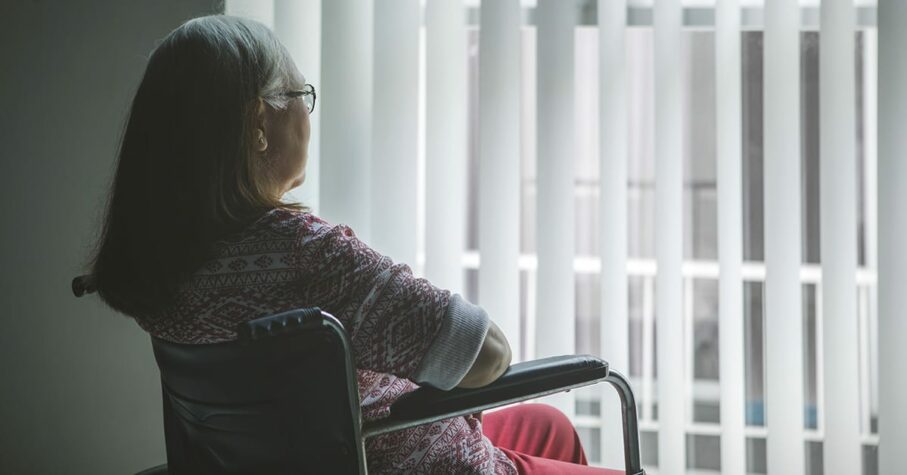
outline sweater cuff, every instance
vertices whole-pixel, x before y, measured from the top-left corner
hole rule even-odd
[[[451,298],[439,333],[424,355],[421,363],[411,378],[415,382],[432,386],[444,390],[452,389],[462,380],[474,363],[482,346],[490,324],[487,314],[481,307],[471,304],[458,294],[453,294]]]

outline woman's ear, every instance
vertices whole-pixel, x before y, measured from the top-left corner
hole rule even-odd
[[[256,123],[260,125],[255,130],[253,134],[253,142],[256,151],[263,152],[267,149],[268,143],[265,131],[266,121],[265,106],[264,101],[259,98],[258,101],[258,106],[256,109]]]
[[[268,144],[264,132],[261,128],[257,128],[255,132],[254,144],[256,151],[261,152],[266,151]]]

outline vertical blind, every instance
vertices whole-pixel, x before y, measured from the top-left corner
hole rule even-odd
[[[824,0],[821,11],[820,54],[820,147],[822,151],[820,170],[822,256],[824,343],[831,351],[824,351],[825,411],[825,465],[843,473],[860,473],[861,465],[859,386],[839,377],[843,374],[859,374],[858,329],[856,280],[857,260],[857,180],[858,172],[855,137],[855,63],[852,56],[838,53],[854,51],[855,10],[851,0]]]
[[[417,213],[418,95],[413,93],[419,86],[419,52],[420,6],[418,0],[375,0],[374,5],[374,39],[372,43],[374,67],[372,110],[372,156],[381,158],[371,162],[371,193],[369,201],[359,204],[371,207],[370,215],[374,225],[370,227],[371,247],[399,262],[416,263]]]
[[[800,29],[798,3],[784,0],[765,0],[764,58],[764,97],[765,255],[765,351],[766,384],[765,409],[766,428],[769,434],[766,441],[768,473],[780,473],[804,466],[803,431],[803,352],[794,350],[803,345],[802,299],[799,275],[801,263],[801,238],[800,95]]]
[[[719,315],[720,392],[721,452],[720,465],[725,473],[746,473],[745,428],[745,380],[743,302],[741,267],[743,255],[742,244],[742,140],[740,7],[737,0],[717,0],[715,12],[715,43],[716,147],[718,203]]]
[[[676,441],[684,440],[684,424],[687,419],[684,371],[677,363],[684,361],[683,282],[681,271],[683,252],[682,220],[683,212],[683,178],[681,118],[681,87],[679,79],[682,71],[678,48],[682,47],[681,22],[681,4],[674,0],[657,0],[654,5],[655,137],[655,256],[657,268],[655,313],[656,317],[657,353],[656,364],[658,369],[659,467],[667,473],[681,473],[685,468],[685,445]]]
[[[275,2],[273,10],[273,28],[294,59],[299,70],[304,73],[307,83],[318,82],[321,75],[321,0],[296,0],[288,2]],[[289,199],[306,204],[314,209],[318,209],[320,164],[320,133],[320,114],[310,115],[311,130],[306,171],[308,185],[293,190]]]
[[[521,344],[519,310],[519,274],[517,263],[519,257],[520,119],[520,27],[523,20],[519,0],[482,0],[479,45],[479,165],[479,197],[484,204],[478,211],[480,261],[478,281],[478,301],[494,319],[510,341],[513,353],[518,361],[521,354]]]
[[[907,68],[899,58],[907,43],[907,9],[899,2],[881,2],[878,14],[878,93],[883,99],[876,114],[875,29],[864,25],[876,7],[859,0],[790,1],[572,0],[418,0],[359,2],[351,0],[279,0],[260,2],[228,0],[226,13],[249,16],[273,26],[319,94],[307,184],[295,194],[330,221],[348,224],[368,243],[441,286],[475,297],[507,335],[518,359],[576,352],[586,341],[617,370],[629,375],[641,402],[644,460],[651,473],[819,473],[809,448],[823,443],[819,459],[825,470],[846,473],[895,473],[907,464],[907,400],[904,298],[907,251],[899,242],[907,230],[906,161],[900,158],[907,105]],[[689,51],[693,31],[711,31],[714,108],[715,256],[688,254],[688,189],[700,173],[684,161],[690,139],[681,51]],[[802,156],[806,147],[803,33],[819,31],[819,229],[821,256],[813,265],[805,252],[808,167]],[[615,397],[605,390],[591,398],[570,394],[551,401],[574,418],[594,463],[620,468],[622,462]],[[704,281],[716,282],[718,362],[715,423],[702,424],[697,398],[704,389],[696,372],[700,310],[693,298]],[[597,98],[593,213],[580,215],[576,193],[588,180],[577,141],[585,135],[583,98]],[[632,190],[654,193],[651,256],[631,254]],[[765,260],[745,250],[745,230],[756,225],[744,199],[754,165],[761,175]],[[748,109],[747,83],[760,85],[763,162],[746,162]],[[596,275],[595,336],[588,339],[578,304],[581,275]],[[631,135],[653,151],[652,184],[634,188]],[[520,182],[526,118],[532,116],[534,182]],[[745,34],[761,33],[761,71],[746,67]],[[582,29],[592,29],[597,36],[593,67],[580,62]],[[755,357],[762,358],[764,397],[754,406],[751,369]],[[597,219],[594,256],[584,251],[583,219]],[[521,216],[533,214],[534,245],[521,244]],[[747,314],[754,283],[762,285],[762,314]],[[700,458],[714,439],[717,465],[702,469]],[[638,76],[640,59],[651,62],[652,90]],[[478,56],[476,91],[470,91],[468,56]],[[598,76],[593,95],[579,87],[588,69]],[[471,219],[477,228],[477,248],[469,251],[466,228]],[[632,123],[649,114],[652,131],[637,132]],[[819,394],[813,402],[803,381],[815,377]],[[642,57],[628,55],[633,38],[642,38]],[[649,113],[628,98],[648,94]],[[643,301],[641,318],[629,310],[634,298]],[[534,187],[534,205],[526,205],[526,186]],[[477,156],[475,176],[470,177],[469,156]],[[480,204],[472,217],[466,203],[472,199]],[[527,70],[525,55],[534,53],[534,68]],[[420,141],[424,139],[424,167],[419,165]],[[477,270],[477,279],[464,279],[466,269]],[[470,29],[478,29],[478,42],[470,42]]]
[[[597,5],[599,97],[599,148],[600,190],[599,194],[600,288],[600,313],[610,317],[601,319],[600,336],[601,357],[625,374],[629,365],[629,343],[627,255],[627,174],[628,148],[627,71],[625,54],[626,0],[599,0]],[[622,459],[622,440],[618,431],[606,431],[602,438],[603,448],[602,460],[614,464]],[[622,422],[617,411],[610,411],[601,422],[603,427],[617,427]],[[606,392],[601,402],[605,407],[618,407],[619,400],[615,393]]]
[[[426,156],[431,158],[425,162],[426,178],[426,190],[433,190],[425,195],[425,276],[438,286],[461,293],[465,290],[461,259],[465,244],[467,177],[467,104],[464,99],[467,95],[467,71],[465,13],[460,0],[438,0],[427,3],[425,9],[426,53]]]
[[[320,130],[312,132],[320,134],[321,155],[331,160],[320,160],[319,187],[319,213],[330,222],[348,224],[366,242],[371,242],[372,206],[372,155],[373,61],[374,3],[351,0],[322,1],[322,33],[321,76],[316,84],[320,99],[318,112],[321,121]]]
[[[573,266],[574,246],[574,157],[575,153],[574,104],[574,41],[577,7],[572,0],[540,0],[537,9],[537,112],[537,206],[536,229],[538,271],[536,299],[535,357],[546,357],[573,353],[575,347],[574,272]],[[557,397],[556,405],[569,416],[573,414],[572,394],[562,394]]]

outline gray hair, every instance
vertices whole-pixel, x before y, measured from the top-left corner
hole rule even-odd
[[[232,43],[237,50],[232,52],[242,55],[251,55],[251,59],[258,67],[260,74],[256,83],[258,96],[275,109],[285,110],[290,99],[282,93],[290,89],[300,89],[304,84],[304,79],[298,71],[290,53],[266,25],[251,19],[225,15],[213,15],[191,19],[174,32],[185,29],[187,33],[209,38],[211,44],[223,45]]]
[[[248,225],[268,210],[276,208],[305,209],[297,203],[284,203],[274,195],[263,169],[268,162],[255,156],[252,137],[261,99],[273,108],[286,109],[289,100],[281,93],[300,88],[302,79],[288,52],[266,26],[249,19],[218,15],[192,19],[171,32],[153,51],[134,99],[120,145],[117,169],[110,191],[105,220],[91,268],[99,294],[112,308],[137,318],[156,319],[172,301],[180,282],[205,261],[212,243]]]

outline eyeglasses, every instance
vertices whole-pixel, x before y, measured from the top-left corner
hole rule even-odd
[[[317,96],[314,87],[310,84],[305,84],[302,90],[294,90],[282,93],[286,97],[297,98],[301,97],[303,100],[307,108],[309,113],[313,113]]]

